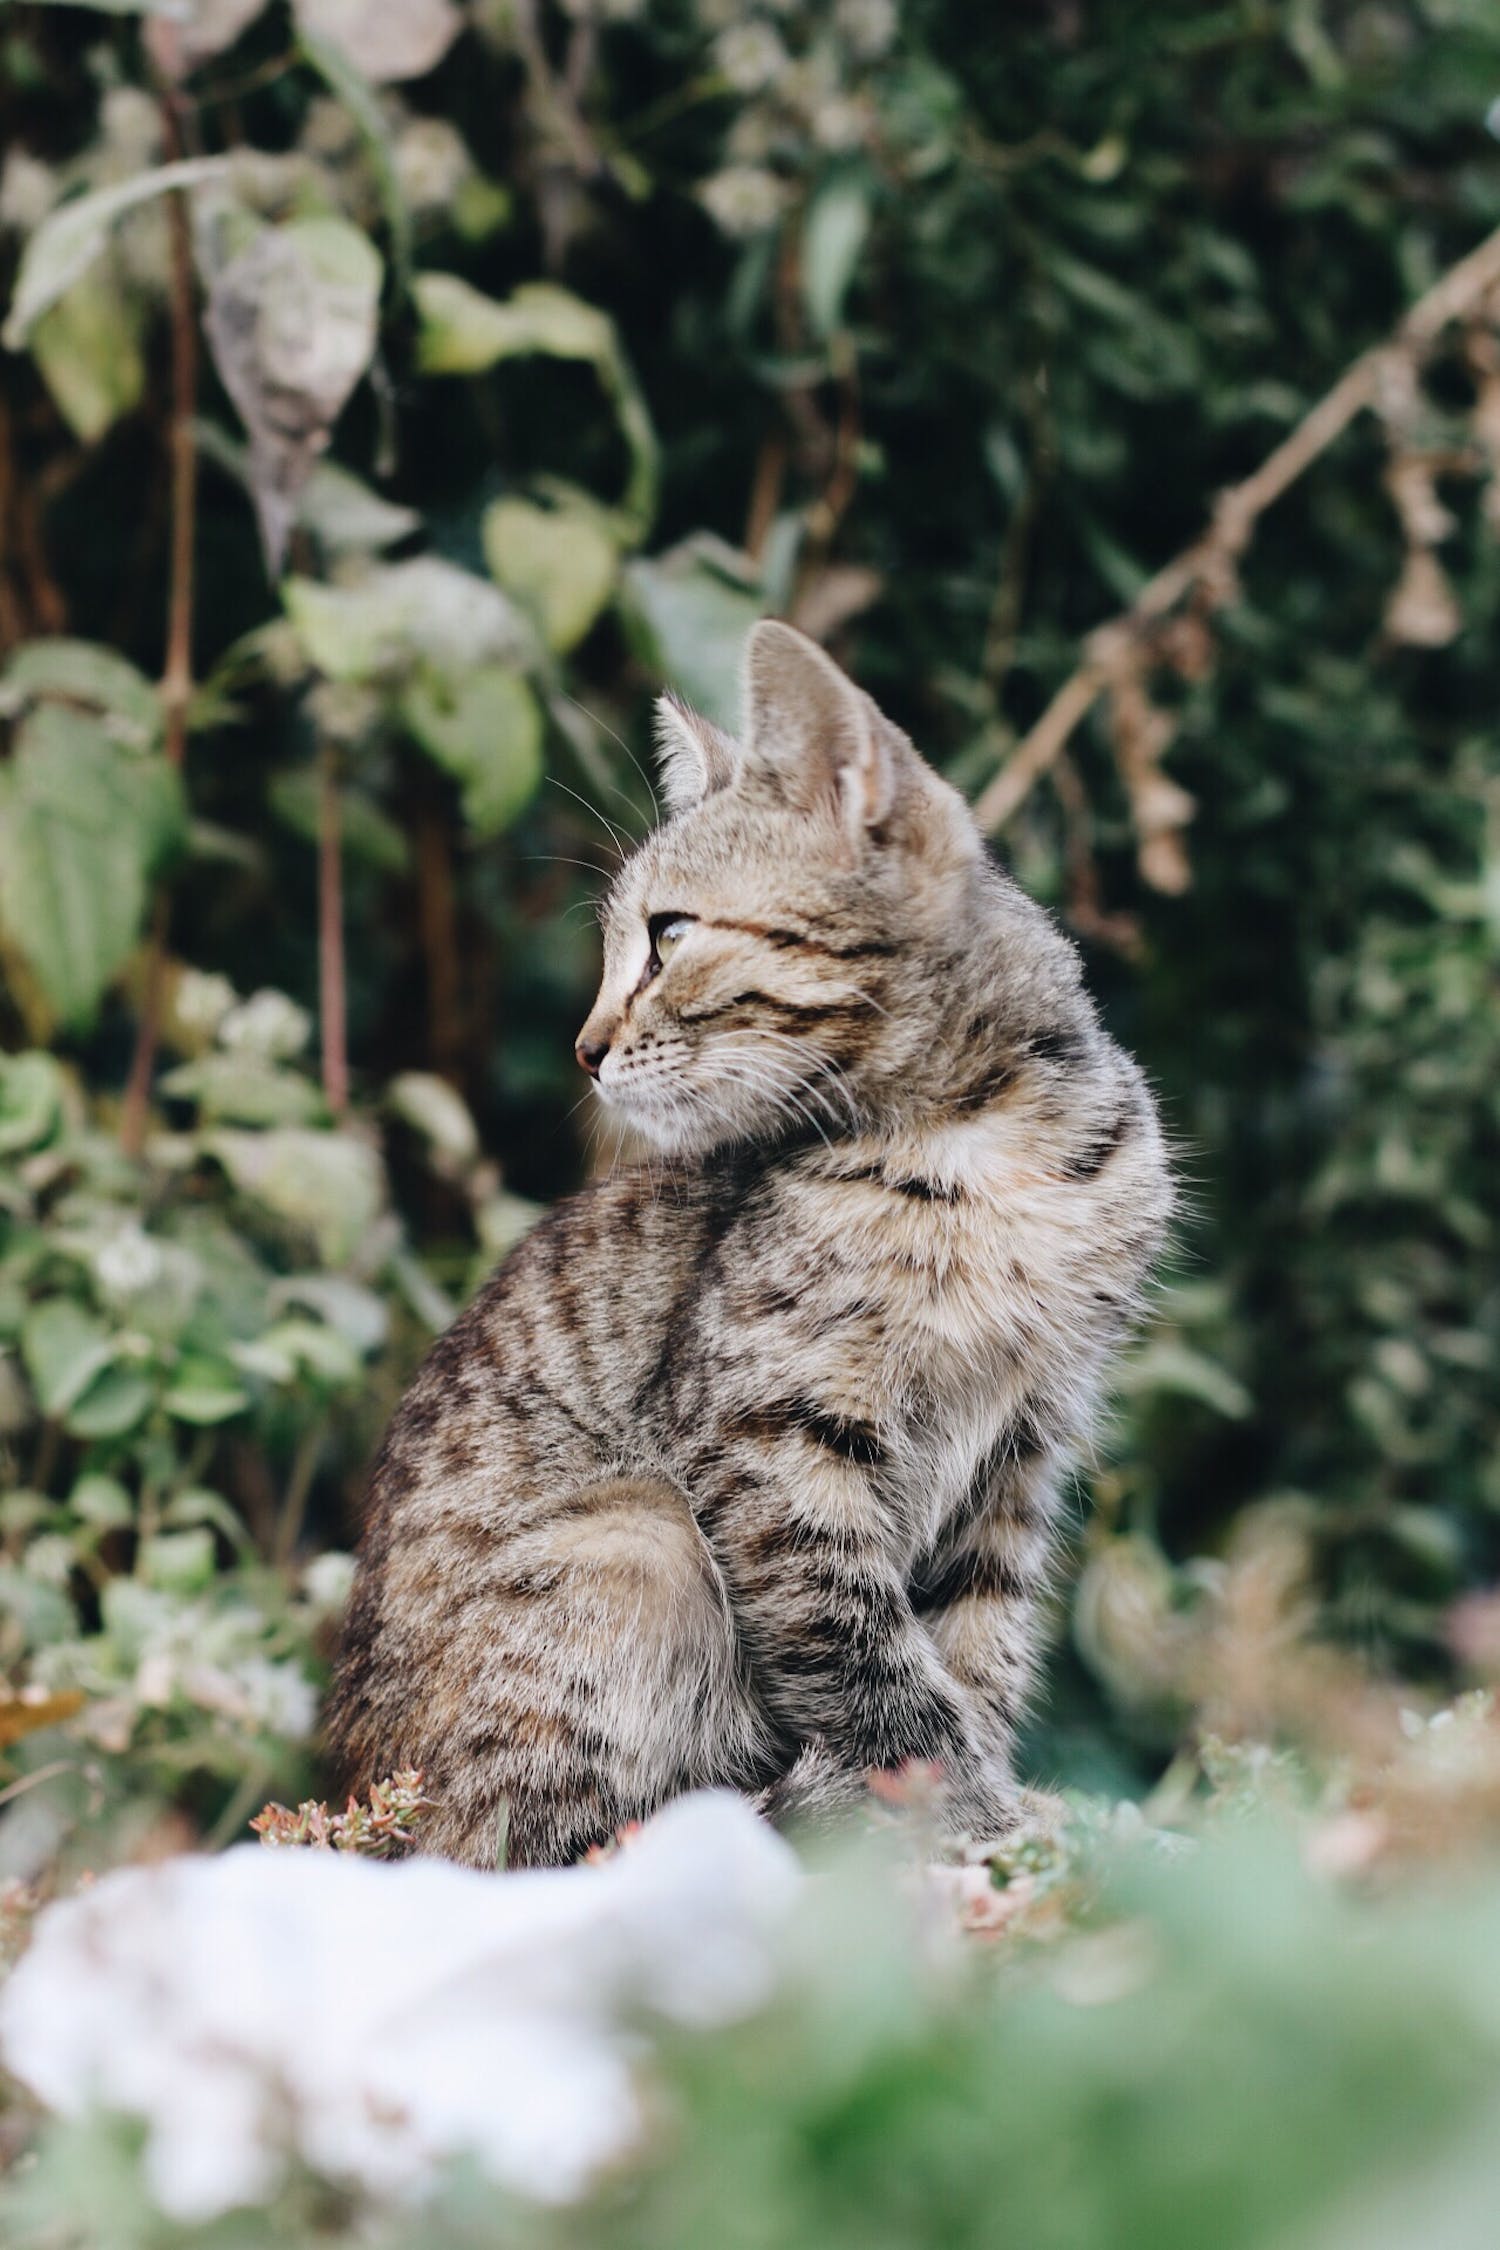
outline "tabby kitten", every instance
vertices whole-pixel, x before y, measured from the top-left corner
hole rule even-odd
[[[1010,1744],[1025,1692],[1063,1462],[1087,1425],[1107,1357],[1131,1321],[1172,1200],[1161,1137],[1142,1074],[1101,1030],[1070,943],[988,858],[965,803],[815,644],[769,621],[749,639],[743,747],[670,698],[659,708],[666,819],[622,867],[606,906],[604,981],[576,1049],[604,1104],[661,1152],[565,1201],[535,1228],[433,1350],[392,1424],[378,1461],[330,1728],[352,1786],[405,1765],[424,1767],[436,1806],[427,1846],[481,1864],[564,1863],[683,1790],[718,1783],[753,1793],[773,1811],[855,1795],[869,1769],[937,1760],[950,1830],[994,1835],[1015,1820]]]

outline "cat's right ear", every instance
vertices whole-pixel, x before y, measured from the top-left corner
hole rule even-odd
[[[669,692],[659,697],[655,707],[655,735],[661,793],[669,816],[691,809],[713,792],[727,786],[733,777],[738,747],[724,731]]]

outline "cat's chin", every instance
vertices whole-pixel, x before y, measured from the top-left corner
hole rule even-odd
[[[773,1138],[774,1120],[761,1120],[751,1116],[710,1114],[665,1102],[660,1104],[621,1098],[602,1091],[612,1127],[626,1140],[646,1151],[682,1161],[701,1161],[733,1145]]]

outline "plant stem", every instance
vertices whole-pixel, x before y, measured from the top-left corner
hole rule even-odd
[[[188,707],[192,691],[192,642],[197,483],[197,454],[193,430],[198,368],[198,349],[191,236],[186,191],[178,190],[167,199],[172,261],[171,537],[168,613],[164,667],[160,687],[164,718],[164,751],[170,765],[180,771],[185,757]],[[150,1092],[160,1028],[170,907],[165,889],[156,898],[147,948],[141,1014],[121,1111],[120,1141],[127,1156],[138,1158],[144,1143]],[[180,158],[183,144],[175,97],[170,91],[160,97],[167,159]]]
[[[326,1102],[336,1118],[348,1109],[348,1076],[341,842],[341,811],[338,754],[334,744],[326,740],[319,745],[319,840],[318,927],[322,1080]]]
[[[297,1442],[275,1530],[272,1562],[283,1569],[291,1563],[302,1531],[306,1508],[329,1425],[326,1412],[305,1429]]]

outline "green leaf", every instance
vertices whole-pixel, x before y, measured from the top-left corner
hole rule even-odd
[[[108,732],[125,748],[154,748],[162,734],[161,704],[156,688],[134,665],[116,651],[97,643],[60,636],[36,639],[21,647],[0,678],[0,713],[9,716],[35,701],[54,701],[85,706],[101,713]]]
[[[152,879],[185,831],[179,778],[160,756],[138,757],[121,751],[98,721],[50,703],[34,711],[17,731],[15,753],[0,777],[0,920],[65,1025],[85,1028],[94,1017],[99,997],[129,955],[140,935]]]
[[[345,1276],[321,1274],[291,1275],[276,1284],[269,1295],[272,1308],[295,1304],[311,1309],[362,1356],[376,1352],[388,1338],[389,1318],[384,1300],[373,1290]]]
[[[175,1068],[161,1079],[161,1091],[173,1098],[194,1100],[205,1120],[248,1125],[291,1125],[312,1123],[324,1114],[323,1099],[317,1087],[307,1079],[252,1056],[229,1053],[210,1053]]]
[[[184,1594],[200,1593],[213,1579],[216,1553],[212,1530],[197,1527],[159,1534],[142,1542],[136,1570],[147,1586],[160,1591]]]
[[[331,587],[295,575],[284,582],[283,593],[287,611],[309,660],[330,679],[354,681],[398,678],[423,661],[440,670],[456,670],[491,660],[525,662],[534,651],[534,636],[524,615],[490,582],[431,555],[371,568],[357,578]]]
[[[1119,1388],[1131,1397],[1160,1391],[1193,1398],[1228,1419],[1242,1420],[1252,1413],[1255,1403],[1250,1393],[1231,1373],[1206,1355],[1169,1336],[1153,1338],[1132,1355],[1121,1370]]]
[[[287,1127],[256,1133],[225,1129],[204,1135],[204,1149],[221,1163],[235,1186],[271,1212],[312,1237],[324,1262],[335,1267],[346,1262],[364,1242],[385,1204],[384,1172],[376,1151],[353,1136]]]
[[[485,666],[452,678],[428,671],[414,679],[401,698],[401,718],[427,753],[459,782],[464,819],[474,835],[488,838],[507,827],[531,799],[542,776],[543,719],[535,697],[521,676],[501,666]]]
[[[172,163],[63,203],[50,213],[31,236],[23,254],[10,312],[0,338],[8,350],[24,348],[37,321],[78,281],[105,247],[111,225],[128,211],[172,189],[186,189],[224,176],[230,167],[228,158],[214,157]]]
[[[485,558],[496,581],[536,617],[544,638],[551,649],[566,654],[584,637],[611,597],[618,564],[617,546],[594,515],[577,510],[543,508],[520,498],[503,498],[490,506],[481,521]]]
[[[90,272],[77,281],[37,320],[30,338],[32,354],[47,387],[68,425],[85,444],[95,443],[111,426],[139,404],[145,389],[145,364],[140,340],[138,312],[113,274]]]
[[[26,1317],[21,1336],[22,1357],[43,1413],[50,1418],[64,1414],[115,1357],[115,1339],[105,1323],[94,1313],[70,1298],[56,1297],[34,1306]]]
[[[198,1426],[210,1426],[234,1417],[250,1404],[249,1393],[244,1389],[233,1366],[227,1362],[198,1355],[185,1355],[162,1402],[174,1419]]]
[[[844,302],[869,230],[871,216],[867,186],[861,177],[845,173],[834,177],[818,190],[810,205],[804,227],[801,266],[803,293],[812,329],[821,338],[828,339],[841,324]]]
[[[59,1066],[50,1055],[36,1050],[12,1056],[0,1056],[0,1157],[11,1156],[43,1144],[51,1138],[60,1120],[64,1080]]]
[[[289,1317],[274,1324],[262,1336],[234,1348],[235,1361],[244,1370],[276,1383],[287,1384],[310,1380],[343,1388],[363,1379],[362,1356],[338,1329],[305,1318]]]
[[[399,298],[410,296],[412,285],[413,231],[410,211],[397,174],[386,116],[372,87],[342,48],[304,24],[298,26],[298,43],[306,59],[353,118],[371,162],[389,236],[392,266]]]
[[[315,534],[332,553],[378,552],[421,528],[420,512],[385,499],[345,467],[325,460],[315,468],[299,502],[298,522]]]
[[[86,1440],[123,1436],[138,1425],[154,1403],[154,1390],[151,1381],[137,1368],[116,1364],[105,1369],[87,1388],[77,1403],[64,1417],[64,1428],[72,1435]]]
[[[95,1473],[82,1476],[69,1495],[68,1504],[74,1515],[101,1532],[129,1528],[134,1522],[134,1506],[127,1488],[115,1478]]]
[[[399,1074],[385,1090],[388,1107],[423,1136],[437,1156],[460,1168],[470,1166],[480,1153],[478,1132],[467,1104],[448,1082],[432,1073],[412,1071]]]
[[[626,567],[626,583],[643,652],[654,670],[703,713],[731,731],[739,724],[740,674],[745,637],[764,607],[738,556],[701,534],[656,559],[636,561]]]
[[[631,456],[631,473],[621,502],[622,532],[634,539],[644,535],[654,511],[658,465],[656,438],[644,403],[609,317],[554,283],[524,283],[504,302],[489,298],[456,275],[430,271],[418,276],[413,287],[419,316],[418,361],[424,373],[469,375],[483,373],[507,358],[542,355],[592,364],[611,404]]]
[[[169,1527],[208,1525],[225,1536],[232,1546],[242,1550],[249,1549],[250,1539],[246,1525],[225,1497],[210,1489],[196,1486],[186,1488],[173,1495],[162,1511],[162,1522]]]

